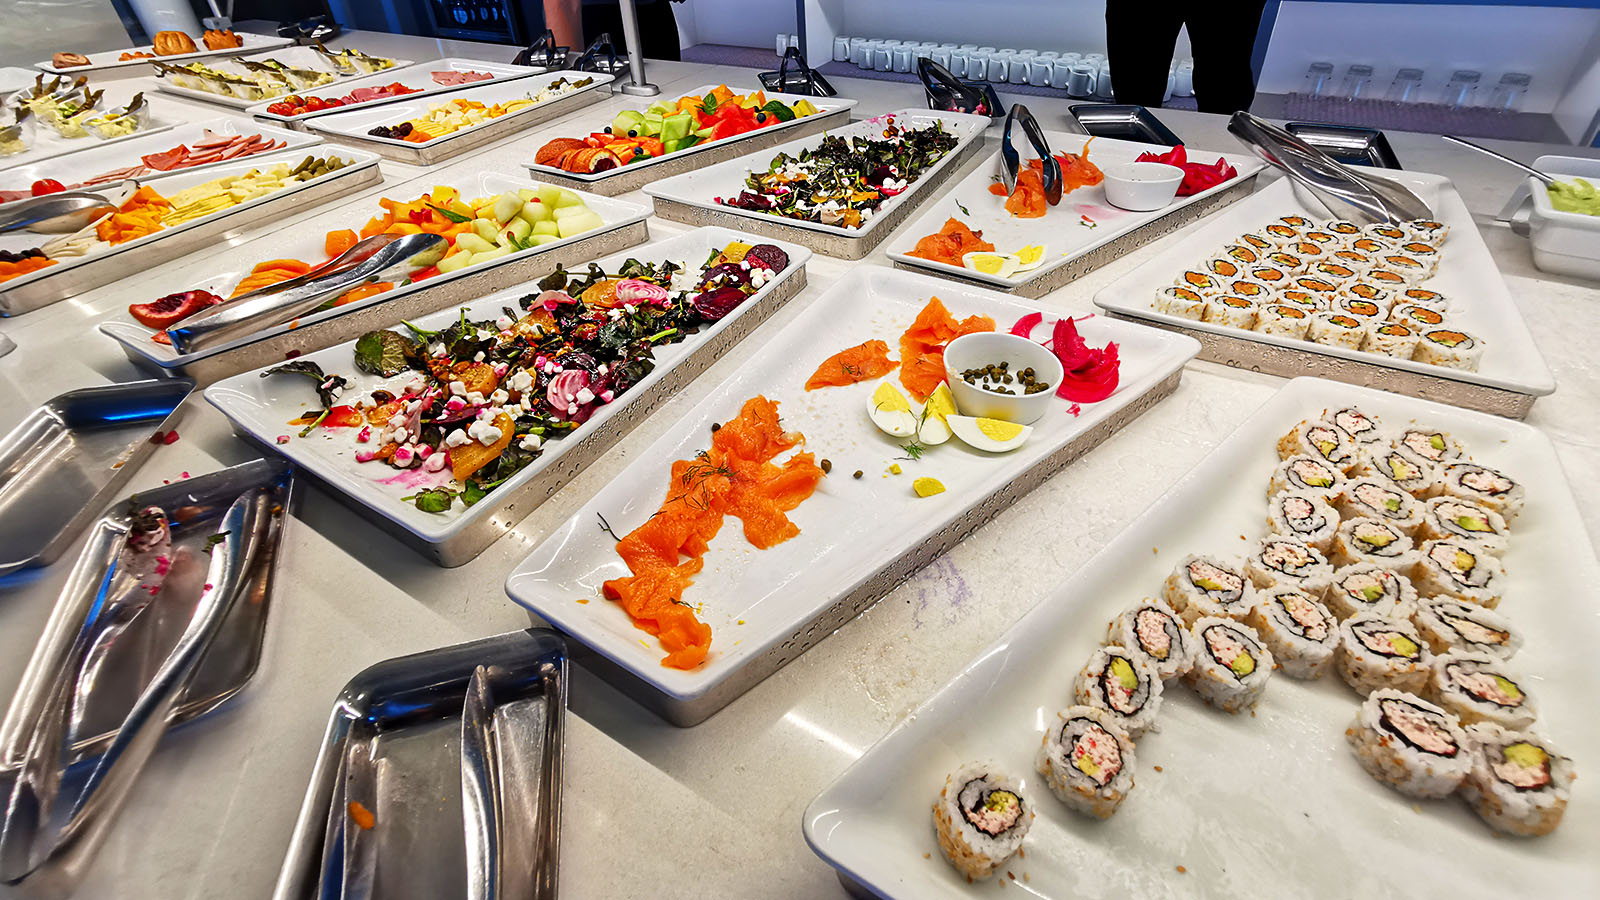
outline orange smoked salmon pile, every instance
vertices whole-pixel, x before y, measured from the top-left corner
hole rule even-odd
[[[1031,159],[1027,169],[1018,172],[1016,190],[1011,193],[1005,204],[1006,211],[1017,218],[1035,218],[1045,216],[1048,207],[1043,186],[1043,165],[1040,159]],[[1054,155],[1062,170],[1062,193],[1069,193],[1080,187],[1097,185],[1105,179],[1102,171],[1089,160],[1089,145],[1094,138],[1090,138],[1079,155],[1066,152]],[[1004,185],[998,182],[989,186],[990,192],[997,196],[1006,196]]]
[[[994,320],[986,316],[972,316],[957,322],[938,298],[933,296],[900,339],[901,363],[900,382],[920,403],[940,384],[946,380],[943,359],[944,345],[958,337],[970,333],[995,330]]]
[[[759,396],[746,401],[739,416],[713,433],[711,448],[692,459],[674,461],[666,500],[648,521],[619,540],[616,549],[633,574],[603,583],[603,594],[623,607],[636,627],[656,635],[667,652],[663,666],[692,670],[706,659],[712,637],[710,627],[697,619],[693,607],[683,601],[683,594],[703,565],[703,556],[729,513],[742,520],[745,539],[764,550],[799,534],[799,528],[785,515],[811,496],[824,474],[811,453],[795,453],[780,467],[770,460],[803,442],[803,435],[782,429],[775,402]]]
[[[881,376],[893,370],[899,363],[888,358],[888,345],[880,340],[870,340],[835,354],[824,361],[807,381],[805,387],[809,391],[830,386],[842,386]]]
[[[948,219],[937,233],[925,236],[918,241],[910,256],[936,261],[959,267],[963,265],[963,255],[973,252],[991,252],[995,250],[994,244],[982,240],[982,231],[974,231],[967,225],[952,217]]]

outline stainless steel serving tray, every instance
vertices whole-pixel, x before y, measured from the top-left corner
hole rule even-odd
[[[1342,163],[1394,169],[1403,168],[1383,132],[1377,129],[1321,123],[1291,122],[1285,126],[1287,131]]]
[[[29,414],[0,441],[0,575],[54,562],[85,526],[97,516],[158,445],[151,440],[156,431],[169,431],[178,421],[177,409],[196,385],[190,380],[155,380],[85,388],[60,394]]]
[[[1070,112],[1080,129],[1089,135],[1171,146],[1181,145],[1183,141],[1146,107],[1137,105],[1094,104],[1087,103],[1071,106]]]
[[[460,769],[460,717],[468,686],[476,667],[486,667],[495,701],[493,719],[499,738],[502,809],[501,845],[507,854],[501,897],[555,898],[557,888],[564,726],[568,687],[567,658],[564,641],[549,629],[530,629],[381,662],[355,676],[338,695],[275,890],[273,900],[312,900],[326,871],[333,890],[320,896],[337,898],[342,859],[338,839],[328,840],[331,825],[344,829],[348,802],[359,802],[374,815],[374,828],[357,834],[361,857],[372,860],[371,895],[389,900],[438,900],[467,896],[467,868]]]
[[[213,710],[240,691],[251,680],[259,664],[268,610],[277,579],[277,550],[297,494],[291,467],[282,460],[260,459],[130,496],[103,519],[100,528],[128,530],[130,509],[155,505],[167,511],[172,527],[173,560],[181,554],[203,558],[218,520],[241,494],[258,486],[268,488],[277,511],[260,557],[228,619],[169,718],[173,725],[191,721]],[[96,683],[102,687],[90,695],[82,737],[65,754],[73,764],[103,753],[134,701],[183,632],[200,597],[199,585],[179,581],[175,570],[167,587],[115,644]],[[0,786],[7,783],[27,751],[27,742],[56,674],[78,634],[96,610],[96,589],[115,560],[95,551],[106,544],[92,540],[68,581],[29,662],[0,728]],[[204,563],[197,571],[203,581]]]

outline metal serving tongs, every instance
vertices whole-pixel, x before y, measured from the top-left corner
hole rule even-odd
[[[1245,111],[1238,111],[1230,119],[1229,131],[1260,158],[1282,170],[1286,175],[1320,199],[1334,215],[1371,223],[1392,223],[1434,218],[1429,205],[1407,187],[1394,180],[1365,171],[1358,172],[1341,164],[1296,136]]]
[[[23,198],[0,206],[0,234],[21,231],[51,234],[68,234],[78,231],[102,217],[116,210],[116,203],[100,193],[85,191],[68,191]]]
[[[69,809],[54,796],[32,795],[36,807],[24,809],[15,788],[0,841],[0,878],[11,884],[25,878],[65,894],[80,879],[118,810],[168,727],[171,711],[212,644],[254,568],[271,526],[270,496],[260,488],[240,496],[220,519],[202,596],[178,643],[140,694],[104,753],[99,757]],[[49,765],[60,766],[59,758],[47,761]],[[18,780],[29,778],[25,769]]]
[[[552,30],[546,29],[540,36],[516,55],[512,61],[513,65],[554,68],[563,68],[571,52],[569,47],[559,46]]]
[[[1063,178],[1059,162],[1052,153],[1040,127],[1025,105],[1019,103],[1012,106],[1006,118],[1000,150],[1001,177],[1008,195],[1015,191],[1021,168],[1021,159],[1012,142],[1012,122],[1019,122],[1025,134],[1042,163],[1042,179],[1046,202],[1051,206],[1058,205],[1063,193]]]
[[[425,267],[441,258],[449,242],[439,234],[424,233],[407,235],[381,234],[361,240],[337,258],[301,276],[256,290],[203,310],[168,332],[175,349],[180,353],[190,353],[218,345],[266,327],[294,319],[392,267],[403,264]]]
[[[490,691],[488,670],[480,664],[474,671],[466,690],[461,718],[460,763],[466,850],[468,900],[497,900],[501,895],[502,866],[501,851],[502,817],[500,763],[497,733],[494,724],[494,702]]]

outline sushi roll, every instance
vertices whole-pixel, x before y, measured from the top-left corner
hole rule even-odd
[[[1369,237],[1364,234],[1360,237],[1351,239],[1346,243],[1349,249],[1356,250],[1374,258],[1379,254],[1387,252],[1390,245],[1384,241]]]
[[[1426,541],[1409,574],[1420,597],[1451,597],[1491,609],[1497,607],[1504,594],[1505,568],[1498,558],[1481,550],[1473,543],[1456,539]]]
[[[1321,228],[1314,228],[1303,232],[1302,243],[1312,243],[1327,251],[1341,246],[1346,242],[1343,238],[1331,232]]]
[[[1160,600],[1148,599],[1125,611],[1110,623],[1106,643],[1133,651],[1153,667],[1163,680],[1170,680],[1186,673],[1193,666],[1194,646],[1192,637],[1181,617],[1171,606]]]
[[[1394,444],[1436,465],[1443,465],[1467,459],[1467,455],[1464,445],[1447,431],[1420,425],[1401,430],[1394,438]]]
[[[1308,268],[1324,257],[1330,250],[1317,242],[1304,239],[1284,247],[1284,251],[1300,257],[1303,266]]]
[[[1362,226],[1354,222],[1336,219],[1327,221],[1322,225],[1321,229],[1338,236],[1342,242],[1347,243],[1363,235]]]
[[[1511,658],[1519,650],[1523,640],[1506,618],[1483,607],[1446,596],[1420,600],[1412,616],[1413,622],[1434,653],[1441,654],[1458,651],[1490,656],[1502,660]]]
[[[1349,471],[1360,461],[1356,445],[1351,436],[1338,426],[1330,423],[1306,418],[1278,440],[1277,447],[1280,459],[1286,459],[1299,454],[1321,459],[1345,472]]]
[[[1365,335],[1369,341],[1372,328],[1385,323],[1386,309],[1378,303],[1341,294],[1335,298],[1329,311],[1353,318],[1363,323]]]
[[[1365,280],[1358,279],[1347,283],[1341,287],[1341,293],[1354,299],[1369,301],[1383,307],[1387,311],[1391,308],[1394,298],[1394,294],[1392,290],[1371,283]]]
[[[1250,278],[1240,278],[1231,282],[1227,287],[1227,293],[1261,303],[1267,302],[1272,297],[1272,289],[1260,282]]]
[[[1281,216],[1277,221],[1296,229],[1302,231],[1315,227],[1315,223],[1310,219],[1302,215],[1296,214]]]
[[[1390,319],[1407,325],[1420,332],[1426,330],[1443,326],[1445,321],[1444,315],[1435,309],[1412,303],[1400,303],[1392,308],[1390,312]]]
[[[1483,341],[1465,332],[1446,328],[1437,328],[1423,331],[1412,358],[1422,363],[1466,371],[1477,371],[1485,348]]]
[[[1239,277],[1242,272],[1242,263],[1229,257],[1216,257],[1206,261],[1204,267],[1209,273],[1225,281],[1230,281]]]
[[[1272,496],[1269,501],[1268,526],[1271,532],[1296,537],[1325,555],[1330,548],[1340,520],[1339,515],[1324,497],[1313,491],[1285,491]]]
[[[1310,315],[1330,310],[1330,303],[1322,297],[1308,291],[1293,287],[1276,291],[1276,302],[1281,305],[1291,306],[1301,310]]]
[[[1456,715],[1464,725],[1486,722],[1511,730],[1523,729],[1532,725],[1537,716],[1536,706],[1524,683],[1511,677],[1504,667],[1503,661],[1491,656],[1452,652],[1435,658],[1428,687],[1428,698]]]
[[[1402,243],[1397,248],[1399,252],[1418,260],[1425,266],[1429,277],[1437,273],[1437,267],[1442,255],[1440,249],[1434,244],[1425,240],[1413,240]]]
[[[1361,707],[1355,721],[1346,731],[1346,736],[1363,769],[1375,779],[1391,786],[1403,794],[1419,798],[1443,798],[1454,792],[1467,777],[1473,762],[1472,744],[1455,716],[1411,693],[1392,688],[1372,691]]]
[[[1193,626],[1197,649],[1195,665],[1183,680],[1209,705],[1230,713],[1238,713],[1255,705],[1265,688],[1274,666],[1274,657],[1252,627],[1234,619],[1202,617]]]
[[[1112,646],[1098,649],[1077,677],[1074,688],[1075,703],[1106,710],[1133,739],[1154,728],[1161,703],[1163,682],[1156,669],[1142,658],[1126,648]]]
[[[1261,229],[1258,233],[1278,247],[1284,246],[1298,242],[1302,236],[1301,228],[1278,221],[1268,225]]]
[[[1405,618],[1412,615],[1419,602],[1415,589],[1406,576],[1374,563],[1358,563],[1336,569],[1323,598],[1328,607],[1340,620],[1367,613],[1394,618]]]
[[[1296,289],[1304,291],[1325,301],[1331,303],[1333,298],[1340,293],[1339,283],[1316,275],[1307,274],[1296,277],[1291,280],[1291,286]]]
[[[1324,411],[1320,419],[1335,425],[1344,430],[1359,447],[1363,447],[1380,444],[1384,439],[1381,421],[1375,416],[1355,407],[1345,407],[1337,409]]]
[[[1229,294],[1220,294],[1209,297],[1206,304],[1204,321],[1246,330],[1252,329],[1255,325],[1260,305],[1255,301],[1242,297]]]
[[[1259,254],[1263,254],[1275,247],[1276,243],[1261,234],[1253,232],[1247,232],[1239,236],[1237,243],[1251,248]]]
[[[1417,284],[1433,276],[1433,267],[1427,262],[1405,253],[1393,252],[1378,256],[1377,263],[1382,269],[1399,273],[1408,284]]]
[[[1412,233],[1403,226],[1383,223],[1379,223],[1364,227],[1364,234],[1376,240],[1381,241],[1391,246],[1396,246],[1410,239]]]
[[[1295,306],[1281,303],[1274,303],[1262,307],[1258,312],[1257,323],[1254,330],[1258,333],[1298,339],[1303,339],[1310,324],[1311,312]]]
[[[1363,280],[1381,288],[1393,291],[1398,291],[1410,286],[1411,282],[1406,275],[1383,264],[1381,257],[1376,257],[1374,266],[1363,275]]]
[[[1365,517],[1343,519],[1335,536],[1329,557],[1337,567],[1367,562],[1387,567],[1399,573],[1408,572],[1417,560],[1413,539],[1397,526],[1387,521]]]
[[[1379,353],[1399,359],[1412,359],[1420,340],[1419,334],[1411,327],[1402,323],[1390,321],[1375,324],[1368,330],[1367,341],[1362,349],[1372,352]]]
[[[1198,291],[1190,287],[1175,285],[1161,288],[1151,306],[1158,312],[1200,322],[1203,318],[1205,309],[1205,297]]]
[[[1448,238],[1450,231],[1450,226],[1435,220],[1412,220],[1405,225],[1415,240],[1427,242],[1436,247],[1442,247]]]
[[[986,879],[1019,849],[1035,816],[1030,802],[1023,797],[1019,780],[1008,776],[987,763],[968,763],[950,775],[933,806],[933,813],[939,847],[953,866],[970,879]]]
[[[1238,560],[1230,557],[1191,554],[1182,559],[1163,584],[1163,598],[1189,625],[1203,615],[1224,615],[1243,619],[1254,602],[1254,589]]]
[[[1366,517],[1379,520],[1395,527],[1408,536],[1415,537],[1424,520],[1426,510],[1423,503],[1409,494],[1378,478],[1359,478],[1348,481],[1335,504],[1342,518]]]
[[[1250,278],[1273,287],[1281,286],[1287,283],[1291,274],[1286,270],[1273,264],[1265,263],[1250,268],[1247,273]]]
[[[1504,518],[1497,512],[1479,503],[1446,495],[1430,499],[1423,507],[1423,514],[1417,536],[1421,540],[1455,539],[1474,544],[1486,552],[1497,555],[1503,554],[1509,546],[1509,530]]]
[[[1395,301],[1402,305],[1417,305],[1443,313],[1449,309],[1449,301],[1447,297],[1438,291],[1421,287],[1411,287],[1401,291]]]
[[[1327,257],[1328,261],[1342,264],[1359,274],[1371,269],[1375,264],[1373,257],[1360,251],[1348,248],[1343,248],[1332,251]]]
[[[1259,589],[1275,587],[1294,587],[1314,596],[1320,595],[1334,570],[1325,556],[1296,537],[1284,535],[1269,535],[1258,542],[1253,553],[1246,561],[1246,571],[1252,583]]]
[[[1242,267],[1252,265],[1260,261],[1264,248],[1241,242],[1225,245],[1220,252],[1221,257],[1231,260]]]
[[[1180,287],[1185,287],[1203,294],[1219,293],[1223,287],[1223,281],[1203,270],[1191,269],[1183,272],[1176,278],[1174,283]]]
[[[1513,479],[1498,470],[1464,461],[1456,461],[1446,465],[1441,472],[1441,491],[1446,495],[1473,501],[1496,511],[1509,523],[1515,519],[1524,504],[1525,492],[1523,487]]]
[[[1539,836],[1549,834],[1560,824],[1569,799],[1571,786],[1576,777],[1572,761],[1557,751],[1545,737],[1525,731],[1509,731],[1489,725],[1473,725],[1466,730],[1473,743],[1470,753],[1471,765],[1461,791],[1462,797],[1484,821],[1497,831],[1518,836]]]
[[[1360,318],[1341,311],[1327,311],[1313,314],[1307,333],[1308,339],[1319,344],[1353,350],[1360,350],[1366,341],[1369,328],[1367,323]]]
[[[1285,460],[1275,469],[1269,481],[1268,490],[1268,499],[1284,491],[1304,491],[1312,493],[1330,502],[1342,492],[1346,478],[1339,469],[1320,458],[1308,455],[1297,455]]]
[[[1134,773],[1137,764],[1133,741],[1113,716],[1101,709],[1079,705],[1057,713],[1056,720],[1046,732],[1036,759],[1036,770],[1043,776],[1051,792],[1063,803],[1075,811],[1102,819],[1109,819],[1134,786]]]
[[[1265,259],[1266,264],[1276,267],[1292,275],[1302,273],[1307,265],[1307,260],[1295,253],[1281,249],[1268,254]]]
[[[1412,623],[1406,618],[1381,616],[1374,613],[1358,613],[1341,622],[1339,646],[1335,659],[1336,668],[1345,682],[1363,696],[1388,687],[1420,694],[1426,688],[1434,657]]]
[[[1441,474],[1439,469],[1431,462],[1402,447],[1388,447],[1369,450],[1353,474],[1357,477],[1371,477],[1393,485],[1419,499],[1427,499],[1438,494],[1441,487]]]
[[[1341,261],[1333,259],[1323,259],[1312,264],[1307,272],[1309,276],[1319,278],[1340,285],[1356,280],[1360,274],[1357,270]]]
[[[1297,679],[1312,680],[1321,678],[1332,660],[1338,641],[1338,622],[1326,606],[1303,592],[1290,588],[1276,588],[1261,592],[1248,620],[1285,674]]]

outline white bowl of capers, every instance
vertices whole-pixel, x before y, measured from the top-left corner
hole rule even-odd
[[[1064,375],[1061,363],[1050,351],[1029,339],[1005,333],[979,332],[958,337],[946,346],[944,356],[947,379],[959,413],[963,415],[999,419],[1020,424],[1031,424],[1044,416],[1055,399],[1055,391]]]

